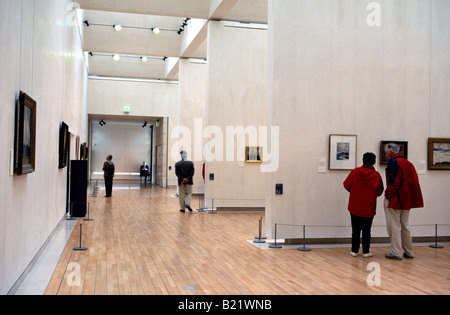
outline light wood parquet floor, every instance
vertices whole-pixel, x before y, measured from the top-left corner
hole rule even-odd
[[[88,251],[73,251],[73,247],[79,245],[79,227],[75,229],[64,251],[47,289],[46,295],[323,295],[348,294],[380,295],[391,294],[420,295],[450,294],[450,247],[435,249],[425,246],[415,248],[415,258],[411,260],[394,261],[383,257],[389,248],[372,248],[373,258],[351,257],[348,248],[313,249],[310,253],[296,250],[261,250],[249,243],[258,233],[258,221],[264,212],[220,212],[216,214],[179,212],[178,199],[170,196],[176,194],[176,189],[165,189],[154,186],[134,183],[116,183],[112,198],[104,198],[104,190],[100,190],[98,197],[89,197],[91,223],[79,219],[78,224],[82,224],[82,245],[88,247]],[[369,263],[378,263],[380,272],[380,286],[368,286],[367,279],[375,269],[367,269]],[[193,209],[198,208],[198,198],[194,196]],[[191,286],[196,290],[185,290]]]

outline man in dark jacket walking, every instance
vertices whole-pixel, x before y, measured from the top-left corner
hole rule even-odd
[[[352,170],[346,179],[343,184],[345,188],[350,194],[348,208],[351,215],[352,231],[352,249],[350,254],[356,258],[360,245],[360,235],[362,230],[363,257],[371,257],[370,249],[371,237],[371,230],[373,219],[376,214],[377,197],[382,195],[384,188],[381,176],[375,169],[373,165],[375,164],[376,158],[375,154],[371,153],[365,153],[363,157],[363,166]]]
[[[422,208],[424,205],[423,198],[416,169],[400,152],[399,147],[395,144],[388,144],[385,149],[386,156],[389,160],[386,170],[386,176],[387,188],[385,192],[385,208],[387,228],[391,241],[391,253],[386,254],[386,258],[402,260],[402,248],[403,250],[403,257],[410,258],[414,257],[411,234],[409,226],[409,219],[410,209],[415,208]]]
[[[175,168],[175,173],[178,178],[179,194],[180,208],[180,212],[185,212],[185,207],[191,212],[194,210],[190,207],[192,196],[193,177],[195,173],[194,163],[187,160],[187,151],[181,151],[182,160],[176,163]]]

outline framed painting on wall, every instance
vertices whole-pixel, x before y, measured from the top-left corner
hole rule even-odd
[[[35,172],[36,133],[36,112],[37,104],[35,100],[34,100],[24,92],[20,92],[19,99],[16,106],[15,140],[15,173],[18,175],[23,175]]]
[[[400,147],[400,151],[399,153],[403,154],[405,158],[408,158],[408,142],[406,141],[381,141],[380,146],[380,165],[386,165],[388,164],[388,160],[385,153],[386,145],[391,143],[395,144]]]
[[[249,163],[262,163],[262,147],[246,147],[246,162]]]
[[[428,138],[428,170],[450,170],[450,138]]]
[[[60,126],[59,137],[59,159],[58,168],[61,169],[67,167],[68,163],[68,155],[70,140],[69,126],[66,123],[62,122]]]
[[[332,134],[329,138],[329,170],[351,170],[356,167],[357,149],[357,135],[344,135]]]

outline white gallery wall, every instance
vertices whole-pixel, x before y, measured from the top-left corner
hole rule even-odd
[[[364,0],[342,1],[318,0],[291,0],[283,1],[269,0],[269,27],[268,124],[280,126],[280,166],[278,171],[268,174],[266,189],[266,227],[268,235],[273,235],[275,223],[334,227],[310,227],[306,237],[320,238],[333,237],[349,237],[349,229],[336,226],[350,226],[350,217],[347,210],[348,196],[342,185],[349,171],[328,170],[319,173],[318,159],[329,160],[329,134],[357,135],[357,166],[361,166],[363,153],[371,151],[380,156],[380,141],[408,141],[408,158],[418,169],[427,159],[427,143],[429,137],[450,138],[450,57],[450,1],[444,0],[382,0],[374,2]],[[425,201],[425,209],[412,210],[411,225],[434,224],[450,224],[449,203],[450,172],[446,171],[430,171],[423,169],[420,179]],[[302,236],[302,227],[283,227],[278,230],[278,238],[297,238]],[[383,226],[386,222],[380,197],[374,225]],[[434,227],[414,227],[413,236],[434,235]],[[278,182],[284,184],[284,195],[275,195],[275,186]],[[372,236],[386,236],[385,228],[373,228]],[[441,235],[450,235],[449,227],[442,227]],[[376,169],[384,176],[384,168],[377,162]]]
[[[159,164],[154,166],[156,184],[163,186],[177,184],[175,173],[168,170],[171,165],[173,168],[177,160],[173,159],[170,154],[170,149],[176,141],[170,137],[172,127],[179,125],[178,109],[179,99],[179,87],[178,82],[167,82],[105,79],[91,79],[88,80],[88,115],[101,115],[113,117],[115,121],[121,121],[125,122],[129,121],[127,116],[140,117],[146,118],[151,117],[160,118],[161,126],[154,129],[154,143],[155,149],[153,162]],[[123,107],[128,105],[131,109],[130,114],[124,114]],[[116,147],[115,150],[120,150],[120,147]],[[138,157],[133,156],[133,159]]]
[[[259,133],[260,127],[266,127],[267,81],[267,30],[257,29],[226,27],[223,23],[211,21],[208,26],[208,67],[207,108],[206,113],[208,130],[204,130],[204,148],[206,164],[206,179],[205,198],[210,208],[214,198],[214,207],[233,208],[265,208],[265,174],[261,172],[261,164],[255,163],[245,163],[245,146],[265,146],[260,140]],[[256,142],[252,142],[249,135],[256,134]],[[210,180],[209,174],[214,174],[214,180]],[[242,147],[238,140],[242,138]]]
[[[42,0],[1,0],[0,5],[0,68],[3,74],[0,80],[0,125],[2,129],[0,136],[0,276],[0,294],[6,294],[24,271],[65,214],[67,169],[58,170],[59,127],[62,121],[67,123],[73,136],[72,140],[78,135],[83,142],[87,141],[86,82],[87,77],[75,11],[72,11],[72,1]],[[14,150],[14,136],[15,104],[21,90],[36,100],[37,104],[36,139],[36,172],[21,176],[10,175],[10,150]],[[74,140],[71,149],[72,157],[75,156]]]
[[[140,167],[144,160],[150,166],[152,149],[151,130],[148,126],[143,129],[141,125],[134,123],[108,123],[102,127],[96,122],[92,122],[91,127],[91,146],[90,144],[91,179],[98,179],[103,180],[103,165],[106,160],[106,156],[111,154],[116,168],[116,172],[115,179],[137,179],[136,175],[130,175],[130,173],[140,173]]]
[[[182,59],[180,62],[180,81],[179,122],[179,126],[172,126],[172,135],[177,141],[169,153],[179,160],[181,159],[179,152],[185,149],[188,153],[188,158],[194,162],[195,172],[193,190],[194,194],[204,194],[205,185],[202,174],[204,160],[203,153],[202,141],[196,137],[196,130],[202,139],[202,133],[206,126],[206,99],[208,64],[188,59]]]

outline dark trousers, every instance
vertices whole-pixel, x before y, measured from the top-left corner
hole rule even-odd
[[[104,177],[105,184],[106,196],[111,196],[112,194],[113,181],[113,177]]]
[[[373,219],[373,217],[368,218],[366,217],[361,217],[351,214],[352,234],[352,252],[356,253],[359,251],[361,238],[360,236],[362,231],[362,245],[364,254],[370,252],[371,234],[371,230]]]

